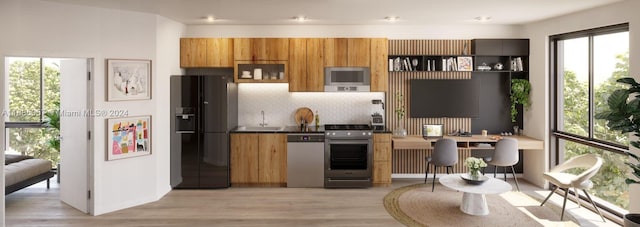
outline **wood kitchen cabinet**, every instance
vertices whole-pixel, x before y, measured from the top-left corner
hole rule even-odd
[[[330,67],[369,67],[370,61],[370,39],[366,38],[327,38],[323,41],[325,42],[324,51],[325,52],[324,56],[325,66]]]
[[[324,39],[312,38],[290,38],[289,55],[289,92],[319,92],[324,91]]]
[[[282,133],[231,133],[230,162],[230,172],[231,184],[242,185],[268,185],[285,186],[287,178],[286,163],[287,165],[286,134]]]
[[[288,60],[289,38],[234,38],[234,60],[253,60],[251,61],[260,60]]]
[[[370,39],[371,54],[370,55],[370,64],[371,86],[370,88],[371,92],[387,92],[388,88],[388,42],[387,38],[374,38]]]
[[[259,134],[249,133],[230,133],[230,178],[231,184],[239,184],[258,183],[258,169],[259,165],[258,158]]]
[[[233,67],[233,39],[229,38],[180,38],[180,67],[184,68],[201,67]]]
[[[375,133],[373,138],[374,142],[373,165],[373,184],[378,185],[387,186],[391,184],[391,153],[392,149],[391,144],[391,133]]]

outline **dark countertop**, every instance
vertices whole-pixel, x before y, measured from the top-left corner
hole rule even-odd
[[[232,133],[324,133],[324,126],[320,126],[317,130],[315,126],[309,126],[306,131],[302,131],[299,126],[285,126],[283,130],[273,131],[261,131],[241,130],[237,130],[237,128],[230,131]]]

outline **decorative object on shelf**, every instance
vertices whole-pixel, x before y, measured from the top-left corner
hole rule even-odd
[[[398,57],[394,59],[393,67],[393,71],[401,71],[401,62],[400,57]]]
[[[262,77],[262,69],[260,68],[255,68],[254,71],[254,78],[252,78],[256,80],[260,80],[264,79]]]
[[[488,63],[482,63],[482,65],[477,66],[477,70],[480,71],[490,71],[491,69],[491,67],[486,64]]]
[[[242,76],[241,74],[240,78],[245,79],[250,79],[252,78],[252,74],[251,76],[250,71],[242,71]]]
[[[463,48],[462,55],[468,55],[468,44],[466,42],[463,44]]]
[[[510,94],[511,108],[511,121],[516,123],[516,119],[518,112],[516,106],[517,104],[521,104],[527,109],[530,104],[529,97],[531,86],[528,80],[522,79],[511,79],[511,90]]]
[[[486,130],[482,130],[481,133],[483,137],[487,137],[488,135],[488,131]]]
[[[494,70],[503,70],[504,68],[503,64],[498,62],[499,63],[494,64]]]
[[[113,118],[107,119],[107,132],[108,136],[106,161],[146,155],[151,155],[151,131],[150,124],[151,116],[147,115],[148,116],[141,116],[121,118]]]
[[[476,180],[480,178],[481,174],[479,169],[486,167],[487,165],[482,159],[474,157],[468,157],[464,162],[464,166],[468,167],[469,171],[469,175],[471,178]]]
[[[117,59],[106,59],[107,91],[107,101],[141,100],[147,99],[151,99],[151,60],[139,60]]]
[[[397,106],[395,110],[394,111],[396,114],[397,121],[397,125],[395,129],[393,131],[393,137],[406,137],[407,133],[406,129],[404,129],[403,125],[403,121],[405,114],[404,98],[402,93],[401,92],[397,92],[396,94]]]
[[[475,185],[479,185],[483,183],[489,179],[489,178],[483,175],[473,176],[467,173],[463,174],[461,174],[460,177],[468,184]]]
[[[473,69],[473,62],[472,57],[457,57],[457,61],[458,65],[457,70],[460,71],[472,71]]]

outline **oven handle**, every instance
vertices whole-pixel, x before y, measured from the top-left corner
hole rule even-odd
[[[368,140],[327,140],[327,143],[330,144],[367,144],[367,146],[370,142],[370,140],[366,139]]]
[[[327,181],[332,182],[336,182],[347,181],[352,182],[357,181],[364,182],[368,182],[371,180],[369,179],[361,179],[363,180],[355,179],[346,179],[342,180],[342,179],[335,180],[331,178],[328,178]]]

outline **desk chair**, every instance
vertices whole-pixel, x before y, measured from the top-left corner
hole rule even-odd
[[[497,167],[500,166],[504,168],[504,178],[506,182],[507,180],[506,176],[507,172],[507,167],[511,167],[512,174],[515,180],[517,190],[520,191],[519,186],[516,175],[515,176],[515,171],[513,166],[517,164],[519,160],[518,143],[517,139],[511,138],[504,138],[499,140],[496,144],[494,152],[492,156],[483,158],[486,163],[494,166],[494,178],[496,177],[497,171]]]
[[[438,166],[442,166],[446,167],[447,174],[449,174],[449,168],[451,168],[451,172],[453,172],[452,166],[458,162],[458,154],[456,142],[455,140],[447,138],[437,139],[431,156],[424,157],[427,163],[425,174],[425,185],[426,183],[430,165],[433,164],[434,166],[432,185],[432,192],[434,191],[435,179],[436,174],[436,170]]]
[[[576,196],[576,201],[580,207],[580,203],[578,197],[578,189],[582,189],[585,194],[597,212],[601,217],[604,222],[605,220],[588,193],[586,189],[592,188],[593,184],[590,180],[599,170],[603,163],[603,159],[594,154],[586,154],[584,155],[576,156],[553,168],[550,171],[543,174],[543,178],[544,178],[556,186],[541,204],[542,207],[544,204],[558,188],[566,189],[563,204],[561,216],[561,220],[563,219],[567,198],[571,187],[575,188]],[[566,173],[564,171],[575,168],[586,168],[586,170],[577,175]]]

